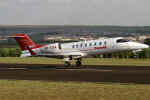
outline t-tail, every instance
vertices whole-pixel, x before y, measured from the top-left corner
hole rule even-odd
[[[21,57],[28,57],[29,56],[36,55],[36,54],[33,50],[41,47],[42,46],[38,45],[31,40],[26,34],[22,33],[18,34],[11,36],[15,39],[22,51]]]

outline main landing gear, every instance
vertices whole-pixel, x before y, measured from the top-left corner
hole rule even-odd
[[[65,67],[70,67],[71,66],[70,59],[71,58],[64,58],[65,62]]]
[[[76,66],[81,66],[82,64],[81,60],[83,59],[79,58],[78,58],[76,62]]]
[[[64,58],[65,62],[65,67],[70,67],[71,65],[70,59],[71,60],[73,59],[71,58]],[[81,66],[82,65],[82,61],[81,63],[82,59],[80,58],[75,59],[78,60],[76,62],[76,66]]]
[[[68,61],[65,61],[65,65],[66,67],[70,67],[71,65],[72,64]]]

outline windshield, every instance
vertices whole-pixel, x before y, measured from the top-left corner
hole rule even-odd
[[[128,42],[131,40],[125,39],[119,39],[118,38],[117,43],[121,43]]]

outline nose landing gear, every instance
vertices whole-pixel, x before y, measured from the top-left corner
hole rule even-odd
[[[131,57],[136,58],[137,58],[137,51],[132,51],[133,56]]]

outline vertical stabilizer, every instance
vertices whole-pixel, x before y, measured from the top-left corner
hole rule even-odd
[[[11,36],[15,39],[22,51],[21,57],[27,57],[32,55],[36,55],[36,53],[32,50],[38,48],[42,47],[39,45],[38,45],[31,40],[26,34],[22,33],[19,34],[18,34]]]
[[[32,39],[31,41],[30,39],[26,34],[22,33],[18,34],[17,34],[13,36],[18,44],[22,51],[27,50],[28,50],[28,47],[31,49],[39,48],[39,46],[33,42],[32,43]]]

